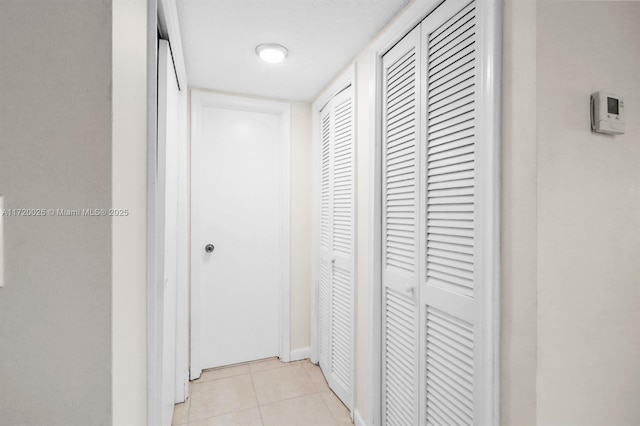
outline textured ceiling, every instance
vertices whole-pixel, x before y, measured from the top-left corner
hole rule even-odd
[[[372,39],[410,0],[177,0],[189,86],[233,93],[311,102],[320,92]],[[261,61],[255,53],[255,47],[262,43],[280,43],[288,48],[289,56],[282,64],[269,64]]]

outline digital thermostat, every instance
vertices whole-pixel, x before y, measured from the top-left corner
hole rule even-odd
[[[625,128],[624,102],[621,97],[608,93],[598,92],[591,95],[591,130],[594,132],[609,134],[624,134]]]

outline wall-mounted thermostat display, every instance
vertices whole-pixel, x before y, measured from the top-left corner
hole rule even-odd
[[[624,134],[625,128],[624,102],[622,98],[610,93],[598,92],[591,95],[591,128],[593,132],[609,134]]]

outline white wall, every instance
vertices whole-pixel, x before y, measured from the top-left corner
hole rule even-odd
[[[0,68],[0,195],[5,195],[5,208],[42,208],[46,209],[107,208],[112,207],[112,10],[110,1],[62,0],[2,0],[0,7],[0,56],[4,59]],[[106,425],[112,422],[112,234],[112,220],[108,217],[5,217],[5,287],[0,289],[0,424],[7,425]]]
[[[538,204],[538,423],[542,425],[621,425],[640,424],[640,250],[640,2],[560,2],[542,1],[538,6],[537,74]],[[596,91],[608,91],[624,96],[628,122],[625,135],[613,137],[591,133],[589,127],[589,94]]]
[[[312,166],[311,125],[311,104],[294,102],[291,106],[291,351],[308,350],[310,345],[311,289],[311,207],[312,185],[311,172]]]
[[[147,384],[146,321],[146,264],[147,140],[147,0],[113,0],[112,91],[113,100],[112,199],[114,208],[130,209],[130,216],[113,218],[112,223],[113,264],[112,289],[112,357],[112,417],[114,425],[146,425]]]
[[[536,118],[536,0],[504,0],[503,6],[503,102],[501,222],[501,330],[500,372],[501,402],[500,407],[501,425],[523,426],[536,424],[536,350],[537,246],[537,220]]]
[[[358,415],[369,417],[372,381],[370,360],[371,314],[370,302],[372,294],[370,274],[371,268],[370,261],[371,255],[369,245],[370,238],[372,206],[369,199],[370,169],[370,110],[369,106],[370,76],[371,69],[368,50],[366,49],[356,59],[356,81],[355,85],[356,107],[356,193],[357,198],[356,211],[357,215],[356,222],[357,227],[356,234],[357,239],[356,254],[356,357],[356,403],[355,407],[358,411]]]

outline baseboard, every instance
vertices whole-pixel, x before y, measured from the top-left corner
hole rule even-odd
[[[304,347],[291,351],[290,356],[290,360],[291,362],[305,359],[310,358],[310,347]]]
[[[357,408],[354,411],[354,425],[357,426],[366,426],[366,424],[362,416]]]

